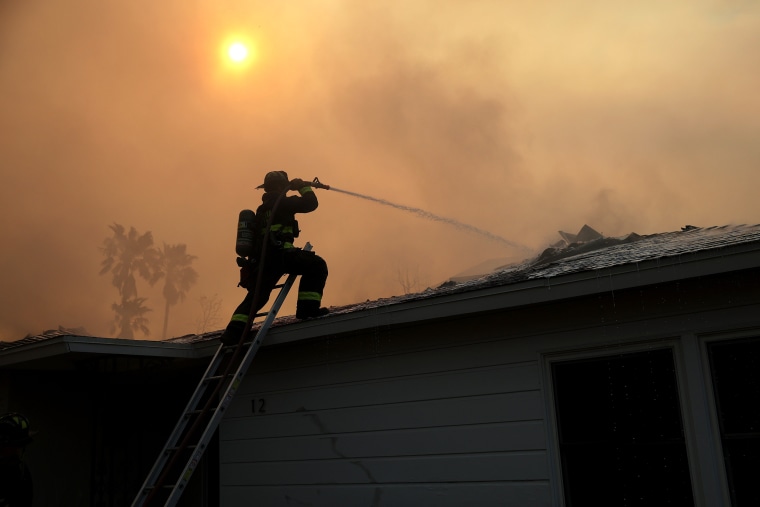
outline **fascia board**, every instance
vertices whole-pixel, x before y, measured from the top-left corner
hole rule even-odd
[[[190,344],[178,344],[139,340],[130,340],[92,337],[65,335],[45,340],[0,353],[0,367],[7,366],[73,353],[155,357],[190,358],[200,357],[198,353]]]
[[[272,329],[267,336],[263,345],[271,345],[376,328],[418,323],[426,320],[455,317],[550,302],[565,299],[668,282],[696,277],[760,267],[760,251],[757,244],[727,247],[722,249],[684,254],[552,277],[535,279],[517,283],[372,308],[312,321],[308,321]]]
[[[193,350],[189,344],[171,343],[143,340],[132,340],[68,336],[64,336],[71,352],[95,354],[122,355],[136,356],[189,358],[193,357]]]
[[[8,366],[21,363],[65,354],[69,352],[68,346],[63,339],[63,335],[54,338],[0,352],[0,367]]]

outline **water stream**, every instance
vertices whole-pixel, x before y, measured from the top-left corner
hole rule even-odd
[[[440,216],[419,208],[411,207],[395,203],[385,200],[341,189],[331,186],[330,190],[363,199],[411,213],[423,218],[447,224],[462,230],[477,234],[490,240],[502,243],[511,247],[532,252],[531,248],[514,242],[500,236],[471,225],[461,222],[455,219]]]

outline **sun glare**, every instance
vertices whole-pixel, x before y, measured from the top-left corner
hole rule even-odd
[[[256,46],[253,39],[247,34],[236,33],[228,35],[219,42],[218,50],[219,60],[225,70],[235,73],[246,72],[257,60],[257,56]]]
[[[249,52],[247,47],[243,43],[239,42],[235,42],[229,45],[227,52],[228,57],[234,62],[240,63],[244,61],[248,58]]]

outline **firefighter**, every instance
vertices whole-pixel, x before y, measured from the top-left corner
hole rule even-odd
[[[266,174],[263,184],[256,188],[263,188],[262,204],[257,208],[254,233],[266,250],[262,264],[257,258],[251,266],[246,259],[238,258],[238,263],[241,267],[241,285],[248,290],[247,295],[235,311],[230,322],[220,338],[224,344],[237,344],[242,334],[253,306],[256,313],[266,304],[274,287],[285,273],[301,275],[295,317],[302,320],[326,315],[330,310],[321,306],[322,295],[328,274],[326,262],[313,252],[294,247],[293,243],[299,232],[295,214],[313,212],[319,204],[311,184],[300,179],[289,180],[287,173],[283,171],[274,171]],[[261,281],[257,300],[254,301],[259,268]],[[285,196],[289,190],[298,191],[301,196]]]
[[[25,448],[32,440],[29,422],[24,415],[16,413],[9,413],[0,417],[0,507],[31,507],[33,494],[31,474],[22,459]]]

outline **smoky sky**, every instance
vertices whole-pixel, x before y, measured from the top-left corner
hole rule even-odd
[[[170,315],[169,336],[195,333],[201,297],[221,299],[220,329],[245,293],[237,285],[234,239],[238,211],[260,203],[258,185],[267,171],[277,170],[459,221],[538,251],[559,239],[558,230],[577,232],[585,223],[608,236],[674,231],[687,224],[705,226],[757,222],[760,149],[760,59],[760,7],[749,1],[602,2],[582,0],[560,5],[555,2],[394,0],[381,3],[323,0],[282,3],[251,1],[93,1],[0,0],[0,228],[3,244],[0,253],[0,339],[9,341],[59,326],[82,327],[96,336],[113,336],[109,328],[118,294],[108,276],[99,276],[102,244],[114,223],[152,233],[157,245],[185,243],[200,279]],[[450,226],[341,193],[317,190],[321,205],[315,213],[299,216],[302,244],[309,240],[330,268],[323,304],[342,305],[424,289],[490,259],[523,260],[526,252]],[[245,38],[254,56],[246,68],[233,69],[222,60],[220,48],[233,34]],[[160,337],[163,303],[159,288],[137,283],[150,308],[151,340]],[[293,294],[282,313],[293,311]]]

